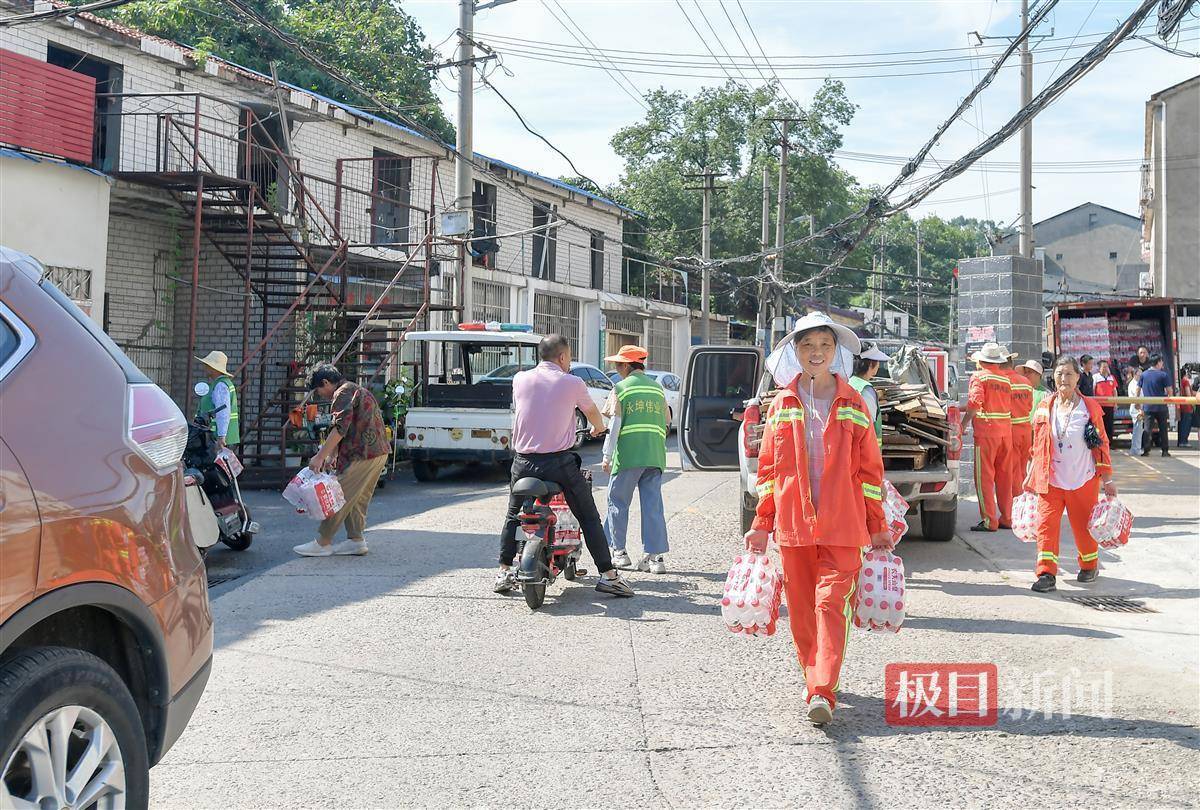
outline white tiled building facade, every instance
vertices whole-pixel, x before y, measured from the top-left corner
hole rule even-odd
[[[119,106],[106,108],[107,135],[97,139],[93,181],[108,186],[107,243],[94,246],[92,263],[76,261],[89,276],[92,314],[150,375],[183,402],[182,381],[186,372],[193,246],[193,223],[171,196],[147,183],[128,181],[128,173],[170,169],[191,141],[192,106],[200,103],[205,130],[195,137],[216,175],[245,176],[236,147],[240,110],[247,106],[262,118],[279,120],[272,80],[213,58],[197,62],[187,48],[84,15],[0,30],[0,48],[37,60],[66,64],[75,55],[100,76],[98,89],[121,94]],[[578,359],[594,363],[623,342],[648,343],[654,366],[681,372],[691,338],[686,307],[627,295],[626,264],[619,241],[633,212],[586,192],[499,161],[476,156],[475,235],[502,235],[564,217],[573,221],[546,232],[499,239],[495,253],[467,257],[472,279],[472,310],[466,319],[530,322],[539,331],[559,331],[569,336]],[[291,150],[311,196],[349,242],[356,259],[404,259],[405,249],[371,246],[371,242],[417,242],[426,235],[423,212],[381,223],[368,194],[347,189],[378,189],[383,182],[401,183],[413,206],[436,213],[453,205],[453,157],[445,147],[402,127],[300,90],[285,87]],[[247,305],[243,278],[205,240],[201,242],[195,350],[223,349],[234,366],[265,330],[257,300]],[[457,303],[459,270],[455,246],[439,245],[431,281],[435,303]],[[50,238],[25,237],[0,214],[0,238],[38,257],[54,251]],[[283,328],[265,363],[271,375],[290,358],[290,327]],[[459,320],[457,312],[433,312],[431,326],[446,326]],[[45,199],[46,217],[60,216],[69,200]],[[164,136],[163,114],[177,112],[177,131]],[[246,312],[255,327],[244,347],[242,320]],[[423,258],[404,275],[420,283]],[[0,151],[0,169],[19,158]],[[43,155],[39,171],[61,168]],[[381,228],[408,238],[377,239]],[[381,165],[392,171],[391,179],[380,177]],[[98,216],[90,207],[80,217]],[[518,184],[525,197],[505,184]]]

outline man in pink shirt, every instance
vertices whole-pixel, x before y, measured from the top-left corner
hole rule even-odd
[[[596,591],[622,596],[633,596],[633,591],[614,568],[603,526],[588,483],[581,473],[581,457],[571,450],[575,442],[577,408],[589,421],[593,438],[606,430],[600,412],[588,394],[584,381],[570,374],[571,352],[568,342],[560,335],[553,334],[542,338],[538,348],[540,363],[535,368],[518,373],[513,380],[514,425],[513,447],[516,454],[511,469],[511,485],[527,476],[561,485],[566,502],[579,521],[586,546],[601,574]],[[525,497],[512,495],[501,536],[500,569],[494,585],[494,592],[504,593],[512,589],[517,581],[512,567],[517,550],[516,534],[519,524],[518,516]]]

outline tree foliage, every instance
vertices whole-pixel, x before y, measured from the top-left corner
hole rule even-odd
[[[431,73],[422,67],[436,56],[426,45],[419,25],[393,0],[290,0],[286,4],[277,0],[247,0],[260,14],[293,35],[316,54],[334,63],[393,107],[403,108],[409,117],[451,143],[455,132],[443,113],[431,86]],[[262,29],[244,20],[221,0],[157,0],[153,2],[132,3],[110,12],[112,17],[154,35],[175,40],[256,71],[270,73],[270,62],[277,61],[280,80],[370,111],[374,104],[312,66],[303,57]]]
[[[809,215],[816,231],[865,206],[871,192],[835,162],[834,154],[856,109],[839,81],[827,80],[802,109],[769,84],[755,89],[731,81],[722,86],[702,89],[694,95],[660,90],[647,94],[648,111],[642,121],[619,130],[610,144],[626,163],[619,181],[605,191],[615,199],[644,214],[640,242],[650,254],[668,257],[701,255],[701,178],[687,176],[708,170],[722,173],[712,208],[712,256],[717,258],[757,253],[761,249],[763,173],[766,169],[771,213],[768,244],[775,244],[774,218],[780,154],[779,117],[798,119],[790,124],[784,243],[809,234]],[[842,262],[842,268],[814,288],[790,289],[784,297],[790,311],[803,310],[810,292],[836,306],[868,305],[873,276],[869,272],[874,258],[889,274],[882,283],[887,308],[915,311],[916,228],[907,213],[888,219],[875,234]],[[983,222],[927,217],[921,221],[924,336],[945,340],[952,273],[960,258],[987,252]],[[757,280],[762,274],[761,262],[726,266],[712,273],[714,310],[752,321],[759,306]],[[826,239],[784,254],[783,275],[789,283],[809,278],[827,263],[832,244]],[[691,283],[692,305],[698,307],[698,283]]]

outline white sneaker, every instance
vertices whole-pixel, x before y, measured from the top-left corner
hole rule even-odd
[[[497,574],[493,587],[494,593],[507,593],[512,590],[516,583],[516,571],[511,569],[501,569]]]
[[[333,545],[333,555],[356,556],[367,555],[369,551],[367,543],[363,539],[357,540],[346,539]]]
[[[615,568],[631,568],[633,564],[626,550],[614,550],[612,552],[612,563]]]
[[[307,543],[299,545],[293,547],[293,551],[301,556],[310,557],[326,557],[334,555],[334,544],[320,545],[316,539]]]
[[[663,555],[659,554],[650,559],[648,569],[650,573],[657,574],[665,574],[667,571]]]
[[[833,707],[827,699],[820,695],[814,695],[809,703],[808,718],[814,725],[824,725],[830,723],[833,718]]]

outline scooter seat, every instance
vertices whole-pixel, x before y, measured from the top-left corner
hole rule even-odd
[[[518,480],[512,490],[513,494],[541,499],[551,497],[562,492],[561,486],[555,483],[531,477],[526,477]]]

